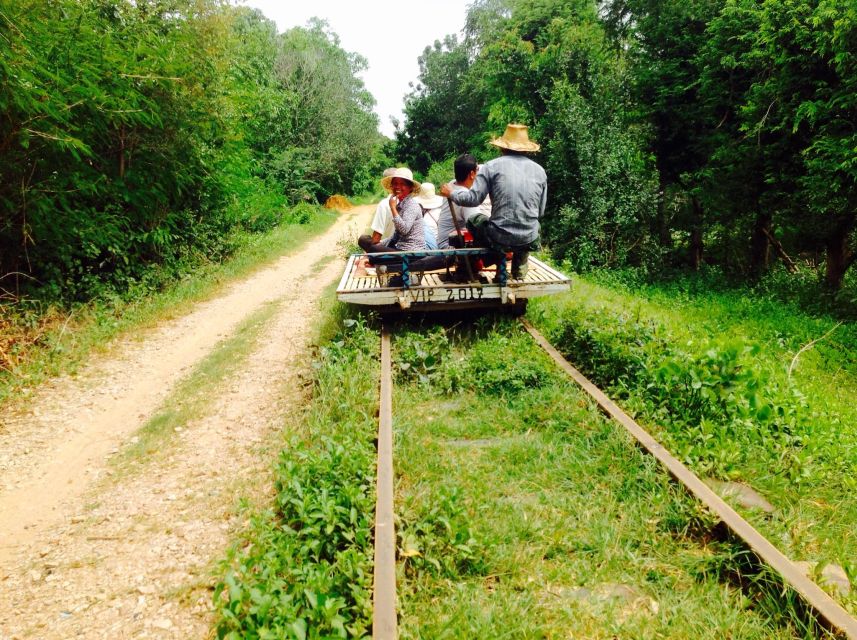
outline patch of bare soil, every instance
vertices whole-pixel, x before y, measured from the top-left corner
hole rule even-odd
[[[4,417],[5,429],[0,436],[0,640],[35,638],[205,638],[210,636],[214,563],[224,556],[232,534],[240,525],[239,497],[266,495],[283,419],[301,400],[298,376],[307,363],[305,353],[322,290],[340,275],[344,261],[334,258],[339,240],[354,238],[373,207],[357,207],[299,253],[283,258],[182,318],[167,323],[137,339],[125,339],[76,377],[57,380],[34,392],[26,414]],[[265,327],[257,348],[210,402],[204,417],[176,429],[156,456],[140,460],[131,474],[115,474],[109,459],[135,440],[135,432],[159,409],[171,390],[250,314],[272,301],[278,310]]]

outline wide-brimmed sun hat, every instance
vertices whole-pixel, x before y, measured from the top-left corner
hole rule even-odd
[[[415,195],[419,193],[421,189],[421,184],[414,180],[411,170],[405,167],[397,167],[390,174],[383,177],[380,182],[384,189],[392,193],[392,180],[397,177],[407,180],[413,184],[412,194]]]
[[[433,209],[442,206],[444,198],[436,193],[435,184],[427,182],[421,184],[419,196],[415,198],[418,204],[427,209]]]
[[[492,145],[514,151],[523,152],[537,152],[540,148],[540,144],[530,140],[528,136],[528,128],[526,125],[510,123],[502,136],[491,141]]]

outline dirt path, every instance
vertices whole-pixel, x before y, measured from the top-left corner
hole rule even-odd
[[[322,290],[339,276],[344,262],[335,258],[339,240],[354,238],[373,207],[359,207],[342,216],[325,235],[293,256],[285,257],[179,319],[167,323],[138,340],[125,339],[74,379],[59,379],[33,393],[27,415],[4,417],[5,429],[0,435],[0,640],[19,638],[206,638],[211,628],[211,563],[223,557],[232,530],[239,523],[238,497],[265,491],[284,415],[299,402],[298,376],[306,362],[303,355]],[[136,432],[160,409],[174,387],[221,342],[230,338],[242,321],[269,303],[276,308],[265,324],[255,349],[206,404],[204,417],[176,429],[164,441],[163,450],[138,462],[133,472],[116,474],[109,458],[137,440]]]

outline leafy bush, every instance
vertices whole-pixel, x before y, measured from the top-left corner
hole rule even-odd
[[[736,476],[740,467],[760,449],[775,452],[779,471],[796,482],[812,472],[812,455],[805,449],[809,427],[805,402],[797,392],[774,381],[753,366],[753,359],[762,347],[754,344],[734,344],[711,340],[709,344],[693,345],[693,351],[679,349],[664,327],[634,319],[630,314],[590,309],[569,310],[552,330],[552,340],[593,380],[624,400],[629,410],[663,429],[664,444],[699,472],[728,477]]]
[[[436,190],[439,190],[440,185],[444,184],[454,179],[454,161],[456,156],[452,156],[440,162],[433,163],[427,172],[425,180],[432,183],[436,186]]]
[[[369,96],[357,74],[366,62],[340,48],[338,38],[320,22],[282,34],[260,12],[212,0],[166,4],[84,0],[6,2],[0,32],[0,134],[5,149],[0,162],[0,274],[22,274],[0,285],[16,298],[33,297],[65,304],[159,286],[207,261],[219,261],[236,249],[236,235],[266,232],[281,223],[286,203],[315,202],[321,194],[350,189],[356,176],[384,161],[383,145]],[[301,210],[290,215],[300,224],[310,219],[309,211]],[[294,95],[312,95],[310,100],[293,100]]]
[[[347,321],[345,330],[324,347],[317,362],[315,384],[325,401],[313,405],[306,418],[311,438],[293,437],[280,457],[275,484],[276,494],[273,508],[257,517],[252,524],[249,543],[235,552],[222,581],[216,585],[214,597],[218,611],[217,636],[224,639],[367,637],[371,621],[371,597],[374,503],[374,408],[377,396],[372,391],[377,379],[353,375],[371,367],[370,359],[377,358],[377,337],[363,322]],[[333,388],[340,402],[328,402]]]
[[[443,327],[437,326],[423,333],[408,332],[396,337],[395,359],[396,363],[395,370],[396,378],[403,382],[417,381],[422,384],[429,384],[437,381],[443,374],[443,363],[450,350],[450,345]]]
[[[326,438],[318,451],[302,452],[296,440],[281,456],[276,485],[276,509],[257,524],[263,532],[214,592],[220,606],[221,620],[218,625],[218,638],[289,638],[358,637],[365,635],[371,608],[370,596],[372,569],[372,530],[374,506],[372,449],[353,442],[343,445]]]
[[[436,495],[426,498],[422,496],[419,501],[424,510],[417,510],[413,499],[401,508],[397,524],[398,554],[406,576],[413,578],[424,572],[436,577],[455,578],[466,575],[478,575],[484,568],[483,551],[473,534],[461,495],[457,489],[441,488]]]
[[[306,203],[299,203],[288,210],[283,217],[282,221],[287,224],[308,224],[318,212],[318,206]]]

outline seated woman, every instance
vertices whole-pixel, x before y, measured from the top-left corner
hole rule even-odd
[[[381,185],[392,194],[389,199],[393,222],[396,231],[393,238],[388,244],[376,243],[361,245],[368,253],[392,252],[403,251],[418,251],[426,249],[425,233],[422,217],[422,209],[415,199],[415,195],[419,193],[421,186],[419,182],[414,181],[412,173],[408,168],[396,168],[392,173],[381,180]]]

